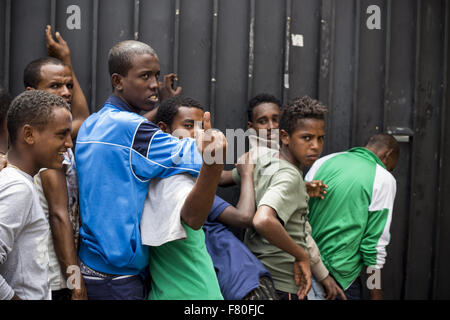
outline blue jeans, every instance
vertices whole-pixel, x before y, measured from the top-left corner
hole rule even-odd
[[[83,276],[88,296],[88,300],[143,300],[147,299],[147,291],[143,280],[141,276],[137,275],[125,278],[94,278],[87,276]]]

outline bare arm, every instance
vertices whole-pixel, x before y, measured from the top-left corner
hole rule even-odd
[[[232,170],[228,170],[222,172],[219,182],[219,186],[224,187],[232,186],[236,184],[232,178]]]
[[[241,159],[244,161],[238,161],[237,168],[241,178],[241,184],[240,197],[236,207],[232,206],[227,207],[217,218],[220,222],[233,227],[242,228],[246,228],[251,226],[255,212],[255,203],[253,179],[253,173],[254,165],[249,160],[249,153],[245,153]]]
[[[55,251],[65,278],[67,279],[71,274],[66,273],[68,267],[73,265],[78,266],[77,255],[75,248],[73,232],[67,209],[68,205],[68,200],[66,180],[64,172],[61,170],[48,169],[40,173],[42,182],[43,191],[48,203],[49,211],[49,219]],[[87,299],[87,295],[83,280],[80,278],[81,288],[72,290],[72,299]]]
[[[204,129],[196,132],[196,140],[199,151],[202,155],[204,162],[201,168],[200,173],[193,188],[187,197],[181,211],[181,217],[185,223],[195,230],[200,229],[204,223],[211,209],[219,180],[221,174],[226,153],[227,142],[225,136],[220,131],[211,131],[210,113],[206,112],[203,119]],[[215,154],[222,156],[216,159]],[[213,161],[209,164],[208,164],[213,158]]]
[[[72,124],[72,138],[75,139],[79,129],[84,121],[89,115],[89,110],[86,99],[79,83],[75,75],[72,65],[69,47],[67,43],[62,37],[59,32],[56,32],[55,37],[57,41],[54,40],[51,31],[51,26],[46,26],[46,41],[48,54],[53,57],[58,58],[71,68],[73,80],[73,95],[71,108],[73,117]]]
[[[277,217],[276,211],[272,208],[268,206],[262,205],[258,209],[253,220],[254,229],[259,233],[268,241],[273,245],[290,254],[295,258],[294,266],[295,282],[299,288],[297,294],[301,300],[306,296],[311,287],[311,277],[310,262],[307,254],[303,248],[298,245],[288,234]]]

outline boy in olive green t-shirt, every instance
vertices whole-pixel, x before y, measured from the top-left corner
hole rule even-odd
[[[306,225],[308,210],[308,196],[302,176],[301,169],[312,165],[322,152],[325,130],[324,114],[328,111],[319,101],[306,97],[294,99],[283,107],[279,125],[281,146],[279,152],[267,149],[256,160],[254,177],[255,185],[255,198],[257,205],[257,211],[253,220],[253,228],[247,229],[244,241],[249,248],[260,260],[272,275],[276,289],[281,299],[304,299],[311,286],[311,270],[306,245]]]

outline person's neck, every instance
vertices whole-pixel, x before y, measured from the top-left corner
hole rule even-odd
[[[139,114],[140,112],[137,108],[133,107],[127,100],[123,98],[121,94],[115,91],[113,91],[113,95],[118,98],[122,100],[125,104],[126,103],[132,112]]]
[[[280,147],[279,158],[289,162],[290,163],[295,166],[300,170],[302,170],[302,166],[300,162],[295,159],[295,158],[286,146],[282,145],[281,149]]]
[[[15,148],[11,148],[8,153],[8,164],[9,164],[17,168],[33,177],[35,175],[38,173],[40,168],[33,162],[31,158],[22,156],[23,153],[19,152]]]
[[[8,150],[8,145],[7,140],[5,140],[2,138],[0,138],[0,153],[6,154]]]
[[[4,130],[0,125],[0,153],[2,153],[6,154],[6,153],[8,150],[8,138],[6,130]]]

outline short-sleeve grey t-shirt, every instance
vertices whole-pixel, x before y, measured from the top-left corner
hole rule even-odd
[[[255,198],[257,207],[264,205],[268,206],[274,209],[287,232],[293,239],[296,243],[306,250],[306,229],[305,224],[307,220],[308,210],[308,197],[302,175],[299,169],[287,161],[278,158],[278,152],[273,151],[265,154],[257,159],[255,163],[254,174]],[[294,257],[268,242],[264,237],[257,233],[255,229],[251,228],[246,230],[244,241],[248,247],[260,260],[272,275],[276,289],[284,292],[297,293],[298,288],[295,284],[293,267]]]

